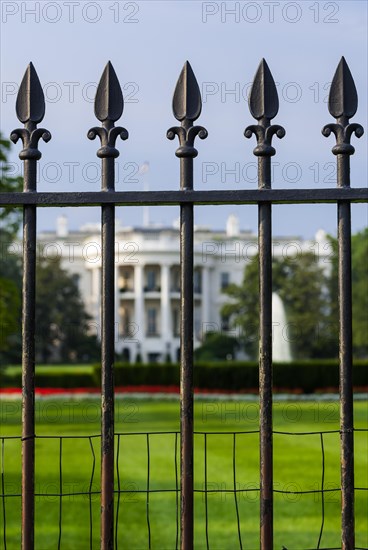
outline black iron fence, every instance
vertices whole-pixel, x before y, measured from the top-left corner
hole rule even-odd
[[[118,455],[121,435],[114,432],[114,257],[115,206],[152,205],[180,205],[180,244],[181,300],[180,432],[175,433],[176,442],[180,438],[180,470],[173,490],[177,496],[177,508],[180,512],[180,521],[177,525],[176,545],[186,550],[193,548],[194,498],[193,461],[193,212],[194,204],[258,204],[259,217],[260,321],[259,364],[260,438],[260,545],[263,550],[273,549],[273,499],[276,492],[273,481],[272,376],[272,235],[271,226],[272,204],[291,203],[337,203],[339,258],[340,385],[341,490],[341,549],[351,550],[355,549],[354,506],[354,447],[352,361],[351,244],[351,202],[368,202],[367,188],[350,188],[350,156],[355,152],[350,140],[353,133],[358,137],[363,136],[363,127],[348,121],[357,111],[357,94],[352,76],[343,57],[332,80],[329,98],[329,112],[337,121],[324,127],[322,133],[327,137],[333,132],[337,141],[332,150],[337,160],[337,189],[271,189],[271,157],[276,154],[271,139],[285,137],[284,127],[270,123],[277,114],[279,106],[275,83],[265,60],[261,61],[254,79],[249,101],[250,110],[257,123],[246,128],[245,137],[256,136],[257,144],[253,152],[258,158],[258,190],[195,191],[193,181],[193,160],[198,153],[194,146],[195,137],[207,138],[205,127],[192,125],[201,113],[201,94],[190,64],[186,62],[180,75],[173,97],[173,112],[180,125],[170,128],[167,133],[168,139],[180,139],[176,155],[180,160],[180,191],[116,192],[114,186],[114,160],[120,153],[115,147],[117,138],[127,139],[128,131],[114,123],[122,116],[124,102],[119,82],[111,63],[107,64],[96,92],[95,113],[101,125],[88,131],[88,139],[100,138],[101,146],[97,152],[102,164],[101,192],[87,192],[49,193],[36,191],[37,161],[42,157],[37,145],[41,138],[46,142],[51,139],[50,131],[36,126],[44,119],[45,105],[42,88],[33,65],[28,66],[18,94],[16,108],[18,118],[25,126],[12,132],[11,138],[14,143],[21,139],[24,147],[19,156],[24,162],[24,193],[1,193],[0,206],[23,206],[23,306],[22,323],[23,345],[22,491],[22,549],[34,549],[35,503],[35,279],[36,255],[36,207],[65,206],[101,206],[102,226],[102,277],[101,300],[102,323],[101,454],[101,514],[101,550],[111,550],[118,545],[115,529],[120,510],[114,511],[114,479],[116,475],[120,496],[119,473],[115,463],[114,435],[118,437]],[[148,544],[150,548],[149,494],[149,434],[146,434],[148,459],[147,512]],[[242,548],[236,486],[236,471],[234,466],[234,502],[236,509],[240,548]],[[322,500],[322,524],[316,548],[320,547],[324,518],[324,505]],[[62,491],[60,489],[60,515],[59,548],[61,539]],[[60,477],[63,437],[59,437]],[[206,512],[206,541],[209,548],[208,517]],[[234,462],[237,435],[233,433]],[[323,457],[323,432],[319,432]],[[94,449],[91,437],[87,436],[94,456]],[[5,521],[5,496],[3,491],[3,512]],[[209,491],[206,485],[204,491],[206,499]]]

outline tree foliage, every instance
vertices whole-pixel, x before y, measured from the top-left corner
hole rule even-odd
[[[5,208],[0,208],[0,353],[3,358],[8,357],[19,359],[19,354],[13,352],[20,348],[20,317],[21,313],[20,308],[21,281],[20,260],[17,256],[9,252],[8,247],[14,240],[18,231],[21,219],[21,210],[14,208],[7,207]],[[22,187],[22,177],[14,177],[9,174],[10,170],[7,159],[10,147],[10,142],[4,139],[0,132],[0,192],[5,192],[20,191]]]
[[[368,228],[366,228],[352,236],[352,296],[353,330],[353,348],[354,356],[361,358],[368,358]],[[332,270],[329,285],[331,297],[331,306],[336,324],[338,323],[338,244],[337,239],[331,238],[332,247],[334,252],[332,258]]]
[[[0,352],[8,351],[10,347],[18,341],[17,335],[19,335],[20,329],[20,321],[19,317],[20,301],[21,303],[19,289],[15,283],[11,280],[0,276]]]
[[[91,334],[89,322],[90,318],[85,309],[79,290],[77,282],[66,270],[61,267],[60,258],[41,259],[38,261],[36,277],[36,351],[45,363],[51,360],[57,351],[56,356],[62,361],[85,361],[96,360],[99,355],[97,338]]]
[[[10,141],[4,139],[0,132],[0,192],[10,192],[21,191],[22,189],[23,178],[20,176],[14,177],[9,174],[10,170],[10,167],[8,163],[8,154],[11,146]],[[18,231],[21,219],[21,210],[16,208],[8,207],[0,208],[0,237],[2,241],[14,237]]]
[[[235,351],[237,345],[237,341],[235,338],[222,334],[214,332],[207,332],[202,346],[195,350],[194,355],[195,359],[201,361],[225,360],[229,358],[234,359]]]
[[[338,247],[337,238],[329,237],[332,254],[324,260],[308,252],[293,258],[273,258],[273,291],[278,293],[284,304],[286,312],[287,324],[284,335],[290,342],[294,359],[338,357]],[[256,358],[258,353],[259,306],[258,289],[259,281],[258,272],[258,255],[246,267],[242,285],[230,285],[225,291],[230,300],[222,309],[223,314],[231,317],[233,325],[241,328],[241,341],[245,350],[251,358]],[[362,231],[352,236],[352,289],[353,311],[353,356],[363,358],[368,356],[368,227]]]
[[[273,291],[278,293],[284,304],[287,320],[286,325],[283,329],[283,337],[290,342],[292,354],[295,359],[309,358],[335,357],[337,353],[336,325],[331,318],[331,309],[328,291],[326,269],[320,265],[313,253],[309,252],[294,257],[273,258]],[[256,359],[258,350],[259,318],[259,304],[258,287],[259,283],[258,256],[255,256],[246,267],[242,285],[230,285],[225,291],[231,300],[223,308],[222,313],[231,317],[233,324],[241,328],[241,339],[245,350],[251,358]]]
[[[353,348],[356,356],[361,357],[368,357],[368,227],[364,230],[356,234],[352,238],[352,292],[353,314]]]

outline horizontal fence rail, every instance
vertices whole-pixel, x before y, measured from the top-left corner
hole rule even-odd
[[[95,101],[95,114],[102,126],[90,128],[88,139],[100,138],[101,146],[96,153],[102,164],[101,192],[36,192],[37,162],[42,156],[37,146],[41,138],[47,143],[51,138],[50,131],[36,126],[44,119],[45,101],[41,85],[33,65],[28,66],[18,93],[16,107],[17,117],[24,127],[13,131],[10,137],[15,144],[20,138],[24,146],[19,156],[24,162],[24,193],[0,193],[0,207],[23,207],[23,316],[22,397],[23,401],[22,436],[22,550],[34,550],[35,504],[35,278],[36,256],[36,213],[38,207],[67,206],[100,206],[102,227],[102,275],[101,288],[102,318],[101,353],[102,373],[101,400],[101,550],[117,548],[117,527],[120,509],[114,510],[115,479],[120,493],[120,472],[115,463],[114,412],[114,257],[115,207],[141,205],[180,205],[181,324],[180,409],[181,430],[175,434],[176,449],[180,441],[180,476],[176,478],[177,513],[180,505],[180,519],[176,531],[176,547],[187,550],[193,549],[194,515],[194,492],[193,459],[194,454],[193,397],[193,230],[194,205],[257,204],[260,259],[260,337],[259,348],[260,432],[260,550],[270,550],[273,546],[273,496],[276,491],[273,481],[273,451],[272,384],[272,270],[271,266],[272,220],[272,204],[337,203],[339,257],[340,366],[341,504],[341,546],[343,550],[353,550],[355,546],[354,505],[354,440],[352,372],[351,203],[368,202],[368,189],[362,188],[350,189],[350,157],[355,151],[350,141],[353,134],[359,138],[364,134],[360,124],[348,122],[356,113],[358,103],[355,85],[346,60],[342,58],[332,79],[328,108],[336,122],[325,126],[321,132],[327,137],[333,133],[337,141],[332,150],[337,160],[337,189],[271,189],[271,158],[277,153],[272,144],[273,137],[283,138],[286,132],[282,126],[270,124],[278,113],[279,102],[275,83],[267,63],[262,59],[255,75],[249,99],[249,110],[258,123],[246,127],[245,138],[255,136],[257,144],[253,152],[258,158],[258,190],[194,190],[193,162],[198,153],[194,146],[195,137],[207,138],[207,129],[193,124],[201,114],[202,103],[199,88],[190,64],[186,62],[177,82],[172,103],[174,117],[181,123],[167,130],[168,139],[178,138],[179,146],[175,153],[180,160],[180,189],[167,191],[114,191],[114,160],[120,155],[116,145],[117,138],[127,139],[128,131],[115,124],[123,114],[124,101],[119,81],[110,62],[106,65],[97,89]],[[151,529],[149,513],[150,477],[150,434],[147,433],[147,514],[148,546],[151,547]],[[234,501],[240,548],[243,548],[237,494],[234,488]],[[62,484],[63,436],[57,436],[59,443],[60,488]],[[322,503],[322,522],[317,545],[319,549],[324,525],[324,508]],[[239,446],[235,432],[232,441],[234,458]],[[208,507],[206,507],[206,541],[209,549]],[[95,453],[91,436],[89,440],[95,468]],[[320,432],[321,450],[324,464],[323,432]],[[118,434],[117,453],[121,453],[120,440],[124,434]],[[60,526],[62,519],[62,491],[60,491]],[[204,434],[205,457],[209,434]],[[237,472],[234,465],[233,480],[236,489]],[[3,490],[3,513],[5,519],[6,510]],[[175,450],[175,469],[177,473],[177,454]]]
[[[314,189],[310,188],[297,190],[277,189],[246,190],[242,189],[216,190],[207,191],[195,190],[171,191],[136,191],[92,192],[38,192],[34,194],[16,193],[0,193],[0,206],[12,206],[35,205],[39,207],[78,206],[100,206],[104,204],[112,204],[116,206],[147,206],[151,205],[170,206],[191,203],[199,205],[254,204],[271,202],[275,204],[297,204],[334,203],[340,200],[347,200],[353,203],[363,203],[368,201],[368,188],[353,188],[349,189],[339,188]]]

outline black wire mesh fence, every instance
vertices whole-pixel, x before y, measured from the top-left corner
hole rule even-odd
[[[145,530],[145,549],[158,548],[153,539],[153,532],[157,529],[156,518],[151,501],[153,495],[171,495],[171,518],[165,519],[172,522],[172,539],[169,547],[178,549],[180,542],[180,478],[179,465],[180,431],[156,431],[146,432],[116,433],[115,471],[116,477],[114,492],[115,508],[115,550],[140,548],[124,532],[124,517],[132,503],[140,502],[146,508],[139,525],[139,530]],[[49,460],[55,464],[54,479],[47,485],[47,489],[37,491],[37,474],[35,496],[36,502],[44,500],[57,506],[54,529],[54,540],[49,547],[60,549],[97,548],[100,534],[97,511],[101,492],[98,465],[101,440],[101,434],[88,435],[41,435],[36,438],[37,444],[54,443],[48,454]],[[216,547],[216,533],[210,533],[218,519],[218,511],[212,512],[213,504],[212,497],[223,500],[233,517],[232,532],[237,544],[230,547],[242,549],[255,547],[249,546],[247,528],[242,524],[246,518],[257,525],[258,511],[252,517],[244,518],[241,508],[241,500],[245,497],[259,506],[259,483],[242,482],[247,466],[239,465],[239,457],[246,463],[248,444],[246,436],[259,437],[259,430],[241,431],[194,431],[196,449],[195,456],[199,482],[195,481],[194,494],[201,497],[202,513],[199,528],[202,532],[203,548]],[[297,545],[287,546],[287,539],[293,540],[292,532],[286,535],[283,550],[338,550],[342,546],[330,547],[323,546],[326,515],[326,501],[330,495],[334,495],[334,500],[340,506],[341,487],[337,484],[326,483],[326,471],[328,460],[325,447],[326,436],[340,436],[340,430],[332,430],[301,432],[280,431],[274,430],[275,439],[289,437],[296,439],[315,437],[319,438],[320,479],[308,479],[308,489],[290,482],[279,489],[277,481],[273,489],[275,496],[283,496],[291,503],[303,496],[313,495],[315,505],[319,507],[319,525],[317,529],[314,519],[310,519],[309,533],[310,547],[306,548]],[[20,542],[20,525],[16,534],[8,519],[10,508],[14,508],[13,500],[22,498],[20,480],[8,483],[6,463],[14,457],[13,449],[6,450],[11,442],[21,444],[21,436],[0,436],[1,446],[1,491],[2,545],[5,550],[16,548],[14,541],[18,536]],[[69,485],[64,475],[64,463],[68,458],[66,447],[68,441],[72,447],[76,441],[86,442],[85,452],[81,458],[84,463],[89,462],[88,473],[83,484]],[[214,483],[209,471],[209,463],[211,459],[210,441],[220,437],[226,437],[229,456],[228,465],[231,471],[227,472],[230,483]],[[131,438],[140,439],[141,457],[133,456],[138,466],[144,473],[144,482],[124,481],[122,457],[126,448],[132,448]],[[155,459],[152,442],[157,437],[170,438],[171,457],[165,462],[171,465],[164,478],[158,479],[152,472],[152,463]],[[72,539],[68,533],[68,519],[63,518],[71,502],[83,497],[83,505],[87,512],[84,516],[86,540],[81,540],[77,528]],[[354,486],[357,492],[368,492],[368,487]],[[368,435],[368,429],[356,428],[354,432]],[[367,550],[368,546],[355,546],[356,550]],[[298,440],[292,446],[298,449]],[[337,540],[340,532],[336,532]],[[9,538],[9,528],[12,532]]]

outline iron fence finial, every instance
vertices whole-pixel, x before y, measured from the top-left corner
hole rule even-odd
[[[267,63],[264,58],[262,58],[254,78],[249,99],[249,108],[252,116],[258,120],[263,118],[272,119],[278,114],[279,104],[278,96],[274,80]]]
[[[193,122],[200,116],[202,104],[200,90],[196,78],[189,62],[186,61],[178,79],[174,93],[172,106],[174,115],[177,120],[181,121],[181,127],[171,127],[167,132],[167,138],[173,140],[177,134],[179,140],[180,146],[176,151],[176,157],[183,158],[189,157],[194,159],[199,152],[194,148],[194,141],[197,134],[201,139],[205,139],[208,135],[207,130],[201,126],[193,126]]]
[[[251,125],[246,128],[244,134],[246,138],[250,138],[254,134],[257,140],[257,145],[253,152],[257,156],[262,156],[269,157],[275,155],[276,149],[271,145],[273,136],[276,134],[281,140],[285,135],[285,129],[279,125],[271,125],[270,121],[277,115],[279,106],[278,96],[274,80],[265,59],[262,59],[259,65],[255,76],[253,82],[249,98],[249,109],[253,117],[259,121],[257,125]]]
[[[122,140],[126,140],[129,134],[125,128],[119,126],[115,127],[114,124],[122,115],[124,106],[123,94],[115,71],[110,61],[106,65],[97,88],[95,99],[94,109],[96,118],[102,122],[102,127],[92,127],[88,132],[88,138],[92,140],[98,136],[101,141],[101,147],[97,152],[98,158],[117,158],[120,153],[115,147],[116,140],[119,135]]]
[[[332,149],[333,154],[338,155],[354,155],[355,149],[350,142],[353,132],[358,139],[364,135],[364,128],[359,123],[349,123],[349,119],[355,115],[358,105],[358,99],[356,87],[350,70],[344,57],[342,57],[335,72],[331,85],[329,96],[328,108],[331,115],[336,119],[336,123],[331,123],[324,126],[321,133],[326,137],[330,136],[331,132],[336,136],[336,144]]]
[[[172,105],[175,118],[180,121],[187,119],[193,121],[199,118],[202,106],[201,96],[198,84],[189,61],[186,61],[181,72],[175,88]]]
[[[18,120],[24,124],[24,128],[16,129],[12,131],[10,138],[13,143],[17,143],[20,137],[23,144],[23,149],[18,156],[22,160],[39,160],[42,155],[38,148],[38,143],[41,138],[47,143],[52,137],[49,131],[43,128],[37,128],[37,124],[43,120],[45,112],[45,103],[44,94],[36,71],[31,61],[30,62],[23,77],[18,93],[16,103],[16,112]]]

